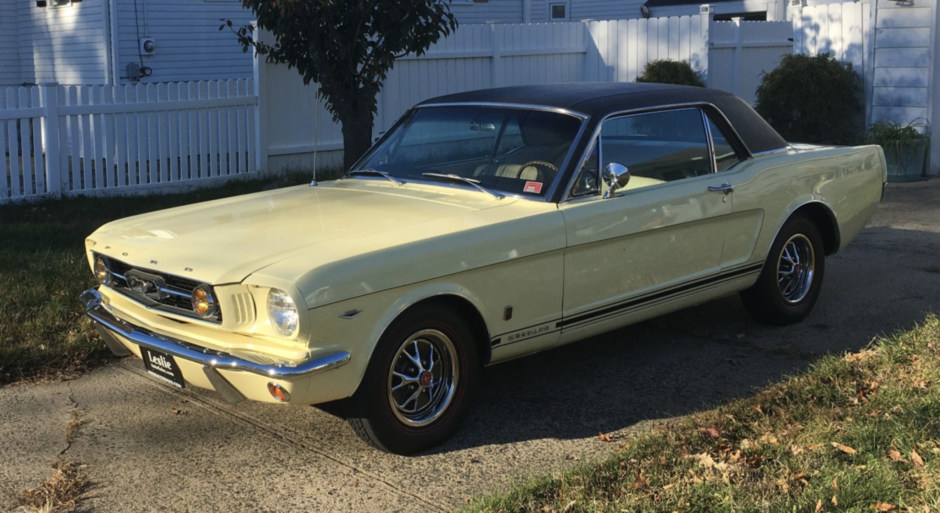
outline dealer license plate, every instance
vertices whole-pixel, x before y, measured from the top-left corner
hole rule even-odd
[[[141,346],[141,352],[143,359],[145,368],[147,372],[180,388],[184,388],[184,380],[180,370],[172,355],[156,350]]]

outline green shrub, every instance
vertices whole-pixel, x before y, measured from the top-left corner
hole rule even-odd
[[[636,82],[641,82],[671,84],[692,86],[699,87],[705,87],[704,83],[692,68],[690,64],[684,61],[656,60],[648,63],[645,68],[643,74],[636,79]]]
[[[813,57],[800,54],[783,56],[779,67],[764,75],[761,85],[757,89],[757,112],[766,119],[787,141],[820,144],[851,144],[861,131],[864,122],[862,81],[850,64],[843,64],[826,52]]]
[[[888,121],[884,122],[870,125],[866,131],[863,142],[869,144],[876,144],[881,146],[886,149],[890,146],[912,146],[924,140],[929,139],[929,128],[924,124],[913,122],[906,125],[902,125]]]

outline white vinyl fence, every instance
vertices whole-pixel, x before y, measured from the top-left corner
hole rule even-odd
[[[793,44],[790,40],[792,33],[792,25],[788,22],[752,22],[735,20],[727,22],[712,22],[710,26],[708,56],[710,73],[707,82],[708,87],[727,91],[739,96],[753,105],[756,101],[756,90],[763,78],[763,74],[771,71],[779,65],[782,56],[792,52]]]
[[[588,81],[631,82],[642,72],[648,62],[659,59],[688,61],[710,86],[736,93],[752,103],[762,73],[776,68],[782,55],[792,52],[792,25],[788,22],[711,22],[708,16],[695,15],[681,17],[541,24],[465,25],[418,57],[407,56],[396,63],[379,95],[374,134],[387,130],[407,109],[426,98],[489,87]],[[342,132],[316,96],[316,85],[304,86],[296,71],[256,59],[255,75],[259,88],[259,161],[264,169],[274,171],[290,168],[308,169],[314,165],[314,149],[320,153],[317,166],[341,163]]]
[[[845,2],[792,8],[793,42],[793,52],[811,55],[829,53],[841,61],[851,63],[854,70],[864,77],[866,70],[866,60],[870,22],[870,2]]]
[[[223,81],[115,86],[65,86],[53,85],[7,88],[0,104],[0,145],[6,157],[0,161],[0,202],[60,195],[102,195],[163,190],[248,174],[256,171],[254,131],[256,96],[252,80]]]

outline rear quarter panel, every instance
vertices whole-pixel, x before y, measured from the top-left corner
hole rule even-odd
[[[758,233],[749,262],[756,262],[765,260],[778,231],[795,210],[804,205],[815,202],[826,206],[832,213],[837,223],[840,237],[839,249],[843,248],[854,239],[871,218],[879,204],[886,175],[883,153],[879,146],[855,147],[815,147],[811,149],[792,150],[758,157],[745,162],[727,172],[728,180],[735,186],[732,196],[734,216],[745,221],[747,233]],[[729,232],[729,240],[735,235]]]

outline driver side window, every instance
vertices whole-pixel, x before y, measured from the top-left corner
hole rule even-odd
[[[712,173],[711,158],[702,113],[698,108],[681,109],[630,115],[611,119],[605,122],[600,133],[600,143],[601,171],[610,163],[620,163],[628,168],[631,178],[623,190],[635,189]]]

